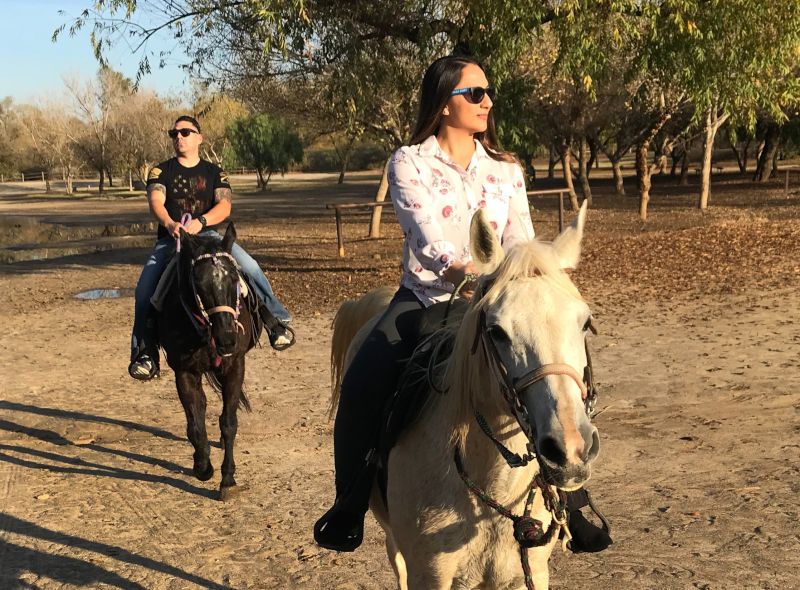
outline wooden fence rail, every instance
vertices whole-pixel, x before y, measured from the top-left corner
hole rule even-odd
[[[367,209],[374,209],[375,212],[372,218],[380,218],[383,206],[391,206],[391,201],[369,201],[371,202],[351,203],[330,203],[326,204],[326,209],[334,211],[337,235],[338,257],[345,257],[342,217],[343,212],[350,210]],[[569,191],[566,187],[557,189],[537,190],[528,191],[527,195],[529,199],[536,196],[554,195],[558,195],[559,199],[558,220],[560,233],[563,229],[564,221],[564,195],[569,195]]]

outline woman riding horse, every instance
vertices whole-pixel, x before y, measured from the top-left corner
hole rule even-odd
[[[523,172],[514,156],[498,148],[492,110],[494,93],[480,64],[470,58],[451,56],[434,61],[423,76],[418,120],[409,146],[402,147],[393,154],[388,171],[391,198],[404,235],[403,273],[399,289],[353,359],[343,379],[334,430],[336,504],[315,524],[314,536],[319,546],[338,551],[353,551],[362,543],[364,519],[375,474],[375,452],[383,410],[414,347],[406,327],[402,338],[397,323],[414,326],[401,317],[449,300],[454,291],[467,300],[473,296],[477,275],[470,256],[469,237],[470,220],[481,208],[505,250],[517,243],[529,241],[534,237]],[[579,514],[580,501],[571,500],[572,550],[597,551],[610,545],[610,537]]]

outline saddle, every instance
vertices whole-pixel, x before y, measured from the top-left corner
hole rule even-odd
[[[404,432],[418,419],[435,393],[442,393],[436,388],[442,385],[436,381],[441,378],[441,368],[436,364],[447,359],[452,351],[452,339],[445,338],[442,328],[459,325],[467,309],[468,301],[456,298],[452,303],[438,303],[424,309],[410,311],[398,316],[396,325],[403,341],[414,351],[408,360],[394,392],[388,401],[384,411],[377,449],[378,474],[377,479],[385,502],[388,477],[388,458],[390,452]]]

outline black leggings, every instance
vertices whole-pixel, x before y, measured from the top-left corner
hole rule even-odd
[[[337,501],[353,512],[366,512],[374,471],[368,464],[368,453],[376,446],[385,407],[395,389],[406,360],[413,353],[414,334],[405,334],[407,341],[402,340],[397,323],[413,324],[413,322],[403,322],[403,314],[417,314],[425,307],[409,289],[401,287],[396,293],[383,315],[363,343],[343,377],[339,404],[334,427],[334,448],[336,479]]]

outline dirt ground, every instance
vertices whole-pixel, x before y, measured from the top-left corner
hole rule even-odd
[[[234,205],[240,242],[258,259],[295,316],[298,345],[280,354],[267,347],[249,353],[246,383],[254,412],[241,414],[236,456],[241,495],[227,504],[215,499],[220,474],[205,484],[193,478],[184,418],[169,368],[156,383],[140,384],[126,376],[133,298],[75,300],[75,293],[93,288],[133,288],[151,238],[136,233],[148,221],[144,197],[23,197],[12,191],[0,194],[5,253],[43,247],[72,255],[1,265],[0,360],[0,589],[120,588],[125,589],[379,589],[395,587],[378,525],[369,517],[363,547],[350,555],[318,550],[311,537],[312,524],[332,501],[332,423],[327,420],[330,322],[337,303],[377,285],[397,283],[401,234],[386,212],[383,239],[366,241],[367,215],[351,214],[345,226],[347,258],[337,258],[333,217],[323,204],[371,198],[376,182],[373,175],[357,175],[340,187],[327,178],[289,177],[265,195],[241,192]],[[589,217],[583,263],[575,279],[593,308],[599,333],[592,342],[601,395],[597,423],[603,446],[589,489],[614,526],[614,545],[602,554],[584,555],[553,553],[550,587],[586,589],[800,589],[800,530],[797,499],[800,492],[800,327],[800,209],[796,192],[785,199],[780,186],[756,187],[733,177],[715,180],[710,209],[705,215],[692,208],[696,187],[680,188],[665,180],[654,187],[650,222],[645,226],[636,219],[636,198],[616,199],[601,182]],[[545,239],[555,235],[555,200],[535,197],[534,225]],[[209,435],[216,440],[219,400],[209,396]],[[216,445],[211,456],[218,469],[222,453]],[[103,252],[90,250],[94,240],[104,240]]]

